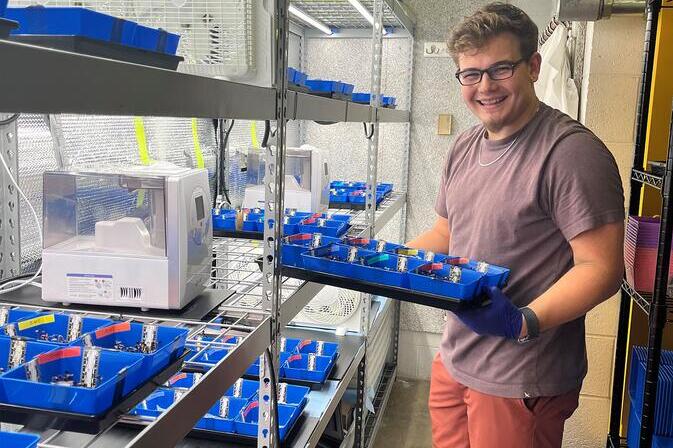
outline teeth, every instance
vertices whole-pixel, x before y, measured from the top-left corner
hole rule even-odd
[[[491,105],[499,103],[503,101],[504,100],[504,96],[503,98],[483,100],[479,100],[480,103],[484,105]]]

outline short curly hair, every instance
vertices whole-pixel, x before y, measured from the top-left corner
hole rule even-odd
[[[538,28],[528,15],[518,7],[500,2],[495,2],[482,7],[470,16],[465,18],[452,32],[448,41],[448,50],[456,64],[458,55],[467,51],[480,49],[492,38],[505,33],[510,33],[516,37],[520,45],[520,51],[523,58],[528,59],[537,51],[538,43]]]

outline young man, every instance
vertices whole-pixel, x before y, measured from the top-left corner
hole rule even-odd
[[[480,309],[449,313],[440,351],[433,364],[429,402],[434,448],[541,448],[561,446],[564,424],[577,407],[580,388],[587,370],[584,317],[588,311],[618,291],[623,272],[622,258],[624,207],[623,190],[616,163],[604,144],[580,123],[538,101],[533,86],[540,72],[541,58],[537,50],[538,29],[525,13],[512,5],[492,3],[464,20],[453,32],[448,45],[458,69],[456,75],[465,103],[481,123],[459,135],[446,159],[435,208],[438,215],[433,227],[410,242],[410,246],[462,256],[511,268],[511,276],[505,289],[489,289],[490,304]]]

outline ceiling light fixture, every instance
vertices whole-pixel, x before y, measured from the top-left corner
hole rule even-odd
[[[333,33],[331,29],[326,25],[318,20],[312,17],[306,13],[302,10],[290,4],[289,9],[289,13],[294,16],[310,25],[324,33],[328,35],[332,35]]]

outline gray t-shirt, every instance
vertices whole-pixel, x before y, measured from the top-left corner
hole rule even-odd
[[[483,261],[511,268],[510,280],[504,291],[518,307],[526,306],[548,289],[573,266],[573,256],[569,241],[583,232],[624,219],[624,201],[622,184],[614,158],[601,141],[589,130],[563,113],[542,103],[534,118],[518,133],[503,140],[492,141],[485,138],[483,125],[476,126],[459,135],[447,158],[435,207],[437,214],[448,219],[450,235],[450,254]],[[584,317],[541,333],[538,338],[523,345],[503,338],[477,335],[449,312],[440,350],[444,365],[457,381],[482,393],[513,398],[558,395],[580,387],[587,370]],[[482,167],[478,161],[481,150],[481,164],[492,162],[515,140],[509,152],[491,166]]]

